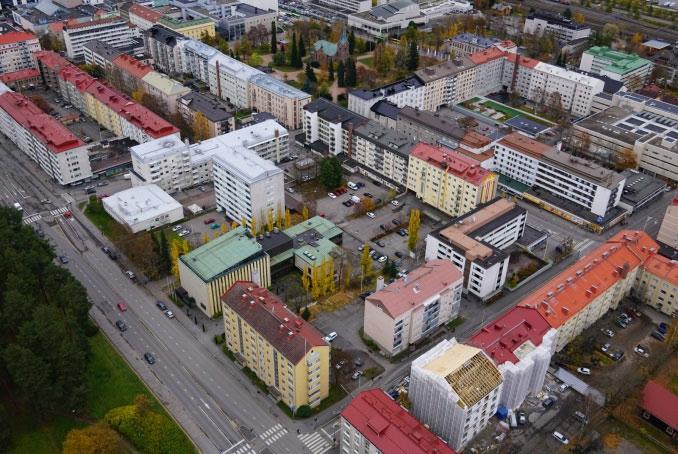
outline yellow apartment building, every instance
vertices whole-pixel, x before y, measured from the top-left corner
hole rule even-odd
[[[318,330],[288,309],[277,296],[251,282],[237,281],[221,298],[222,302],[226,343],[239,362],[255,372],[258,377],[266,383],[272,396],[281,400],[294,411],[305,405],[316,408],[329,392],[330,347]]]

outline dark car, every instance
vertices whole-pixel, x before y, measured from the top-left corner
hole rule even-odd
[[[395,252],[395,256],[399,258],[403,258],[404,255],[401,252],[397,251]]]
[[[358,367],[362,366],[364,363],[363,359],[359,357],[358,357],[353,360],[353,364]]]
[[[202,222],[206,225],[211,224],[215,222],[215,219],[213,218],[210,218],[206,219]]]
[[[398,219],[394,219],[393,218],[392,223],[397,226],[400,225],[400,221]]]
[[[665,338],[665,335],[658,331],[654,331],[652,334],[652,337],[662,342],[664,342]]]
[[[149,352],[145,352],[147,353],[144,353],[144,358],[148,364],[152,365],[153,364],[157,361],[156,360],[153,354]]]
[[[112,260],[116,260],[117,258],[117,256],[115,252],[107,246],[104,246],[101,248],[104,253],[109,256]]]
[[[553,397],[549,397],[542,401],[542,405],[544,408],[548,408],[552,407],[555,403],[555,399]]]
[[[158,301],[157,300],[156,305],[160,310],[165,311],[167,310],[167,307],[164,302],[160,301]]]
[[[371,193],[367,192],[366,193],[365,191],[364,196],[370,198],[374,198],[374,197]]]
[[[116,327],[120,330],[119,331],[123,332],[127,330],[127,327],[123,320],[117,320],[115,323]]]
[[[59,258],[60,263],[65,264],[69,263],[69,260],[67,256],[63,255],[62,254]]]
[[[375,241],[375,243],[376,244],[381,247],[385,247],[386,245],[382,240],[379,240]]]
[[[407,235],[407,234],[405,230],[403,229],[399,229],[397,232],[398,235],[402,237],[408,236]]]

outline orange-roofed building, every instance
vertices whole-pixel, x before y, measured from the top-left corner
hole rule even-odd
[[[111,63],[117,68],[122,71],[124,75],[129,77],[135,85],[139,82],[138,81],[150,72],[153,71],[152,67],[143,63],[130,55],[122,54],[113,59]]]
[[[129,10],[129,17],[130,23],[137,26],[140,29],[145,31],[153,27],[164,14],[152,8],[138,4],[133,4]]]
[[[616,234],[604,244],[582,258],[522,300],[518,306],[536,309],[558,333],[555,351],[559,351],[568,343],[611,309],[617,308],[623,297],[629,294],[641,271],[641,265],[658,251],[658,245],[646,232],[625,230]]]
[[[61,185],[68,185],[92,176],[88,153],[84,143],[61,123],[37,107],[30,99],[19,93],[7,91],[0,96],[0,130],[21,150],[34,161],[57,183]]]
[[[9,87],[16,90],[29,88],[32,85],[36,85],[41,83],[40,71],[36,68],[29,68],[11,72],[4,73],[0,74],[0,81]]]
[[[36,63],[34,58],[33,53],[41,49],[38,37],[30,33],[21,31],[11,31],[0,35],[0,73],[13,72],[25,69],[34,68]]]
[[[656,254],[651,256],[646,260],[638,277],[637,282],[633,289],[633,293],[647,304],[653,307],[657,310],[672,317],[678,315],[678,261],[672,260],[661,255]]]
[[[477,205],[490,201],[496,193],[497,181],[497,175],[481,167],[478,161],[444,147],[440,147],[424,143],[418,143],[411,151],[409,161],[407,187],[416,193],[417,197],[426,203],[452,216],[458,216],[473,210]]]
[[[411,271],[407,276],[397,280],[367,297],[364,310],[364,333],[381,347],[388,355],[395,355],[417,342],[441,325],[456,317],[459,313],[462,292],[463,274],[448,260],[432,260]]]

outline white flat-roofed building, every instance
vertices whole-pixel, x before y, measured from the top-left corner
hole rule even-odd
[[[547,13],[537,12],[531,12],[525,20],[523,32],[529,34],[534,34],[542,36],[546,33],[551,34],[561,43],[565,43],[576,40],[588,38],[591,33],[591,28],[587,25],[577,23],[569,19],[567,19]]]
[[[612,209],[618,205],[622,195],[625,179],[621,174],[605,168],[593,162],[561,152],[554,147],[537,141],[519,133],[511,133],[496,143],[493,170],[531,187],[537,187],[577,204],[593,214],[604,218]]]
[[[303,107],[304,117],[303,128],[305,136],[305,143],[316,151],[321,143],[324,152],[333,155],[348,151],[353,145],[347,130],[368,122],[368,119],[329,101],[320,97]]]
[[[249,228],[255,223],[257,230],[263,227],[271,212],[274,220],[284,211],[284,172],[270,161],[259,157],[255,152],[242,147],[225,147],[220,152],[214,155],[213,160],[214,187],[217,207],[221,208],[228,217],[239,222],[246,221]]]
[[[413,270],[405,277],[397,280],[367,297],[365,301],[363,330],[365,334],[375,342],[389,355],[395,355],[422,339],[440,326],[456,317],[459,313],[462,293],[463,275],[449,260],[432,260]]]
[[[182,72],[191,74],[201,81],[209,84],[210,80],[209,60],[219,53],[216,49],[197,40],[186,40],[179,43],[181,55]]]
[[[123,19],[114,17],[67,25],[63,27],[62,34],[68,58],[75,61],[80,61],[84,60],[84,46],[88,41],[97,40],[103,42],[112,47],[119,48],[131,47],[135,44],[133,39],[139,36],[138,30],[132,27]]]
[[[208,63],[210,92],[240,108],[250,108],[250,77],[264,73],[246,64],[219,52],[209,59]]]
[[[154,184],[148,184],[143,186],[133,187],[122,191],[102,199],[103,206],[106,212],[119,223],[125,226],[135,233],[140,231],[149,230],[179,221],[184,217],[182,205],[165,192],[158,186]]]
[[[254,125],[193,144],[182,142],[177,136],[170,136],[135,146],[130,149],[132,160],[132,182],[134,186],[152,183],[156,184],[170,193],[201,184],[212,182],[212,157],[227,148],[245,148],[266,159],[281,159],[288,155],[288,131],[272,119]]]
[[[345,12],[355,13],[359,13],[369,11],[372,7],[372,0],[319,0],[318,2],[319,4],[329,8],[339,10]]]
[[[495,365],[481,349],[458,343],[455,339],[442,341],[412,362],[410,387],[408,393],[412,406],[412,414],[457,451],[462,450],[476,434],[480,432],[494,416],[498,408],[503,384],[501,374]]]
[[[348,16],[348,26],[363,32],[376,38],[386,38],[391,35],[398,35],[404,31],[412,22],[418,25],[423,25],[427,23],[429,18],[421,12],[418,3],[410,0],[396,0],[373,7],[368,11],[355,13]]]
[[[608,47],[596,46],[588,49],[582,54],[580,65],[580,69],[597,75],[606,76],[614,80],[620,81],[630,90],[637,90],[643,87],[652,73],[653,67],[652,62],[637,55],[614,50]]]

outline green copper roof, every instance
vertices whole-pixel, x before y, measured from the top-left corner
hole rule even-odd
[[[252,238],[243,227],[240,226],[180,257],[181,261],[205,282],[209,282],[253,259],[264,254],[261,245]]]
[[[214,22],[211,18],[201,18],[189,20],[182,20],[171,18],[173,17],[165,16],[160,18],[158,22],[162,25],[174,30],[188,27],[198,25]]]
[[[332,222],[320,216],[315,216],[309,219],[284,230],[285,233],[292,238],[313,228],[326,238],[332,238],[342,233],[342,230]]]
[[[315,43],[314,47],[316,51],[322,49],[324,54],[331,57],[336,55],[337,49],[337,44],[324,40],[320,40]]]
[[[633,71],[646,65],[651,64],[651,62],[636,55],[613,50],[611,48],[602,46],[596,46],[587,50],[586,53],[590,54],[599,59],[605,60],[607,63],[604,67],[605,70],[622,75]]]

